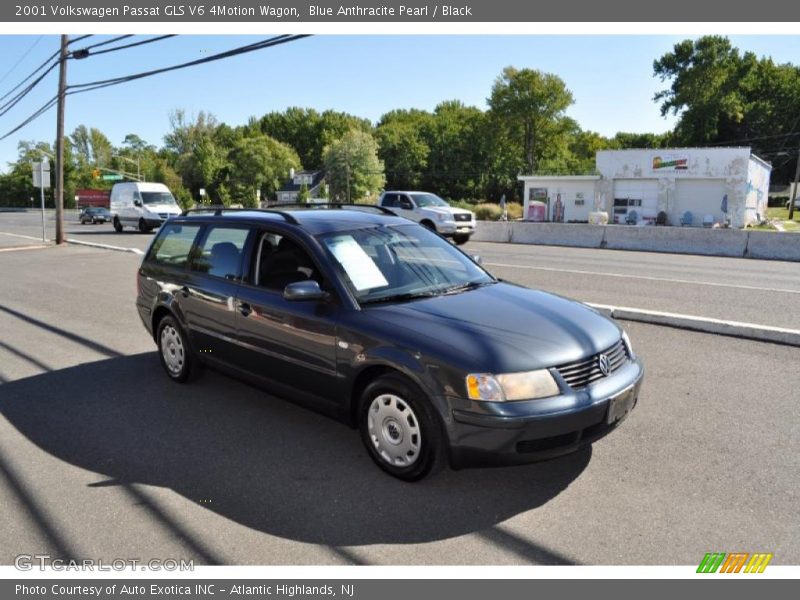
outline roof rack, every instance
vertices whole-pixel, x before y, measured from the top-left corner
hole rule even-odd
[[[272,203],[267,206],[271,207],[284,208],[323,209],[333,209],[362,208],[371,209],[383,214],[395,216],[397,215],[387,208],[378,205],[358,203],[332,202],[330,203]]]
[[[223,212],[259,212],[271,214],[276,214],[282,217],[288,222],[295,225],[299,224],[295,217],[283,211],[269,208],[265,209],[259,208],[240,208],[218,207],[205,207],[201,208],[185,209],[182,213],[182,215],[186,215],[192,213],[212,212],[215,216],[219,216],[223,214]]]

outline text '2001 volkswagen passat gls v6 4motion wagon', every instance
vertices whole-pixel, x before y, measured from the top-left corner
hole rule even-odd
[[[419,480],[441,463],[457,467],[479,464],[528,462],[562,455],[600,438],[619,424],[636,404],[644,370],[624,332],[613,320],[578,302],[495,279],[474,260],[433,231],[375,206],[330,205],[302,208],[193,211],[165,222],[146,253],[137,276],[139,314],[156,342],[163,367],[173,381],[184,382],[207,364],[356,426],[371,457],[385,471],[404,480]]]

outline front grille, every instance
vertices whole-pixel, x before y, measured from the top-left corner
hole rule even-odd
[[[561,376],[572,389],[578,390],[586,387],[595,381],[606,377],[601,370],[599,364],[600,354],[604,354],[608,357],[609,376],[620,368],[628,361],[628,354],[624,343],[620,338],[618,342],[603,352],[590,357],[556,367]]]
[[[456,221],[462,222],[471,221],[472,219],[472,215],[468,213],[458,213],[454,215],[455,222]]]

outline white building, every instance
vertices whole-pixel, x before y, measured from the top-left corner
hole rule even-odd
[[[616,150],[598,151],[596,155],[597,176],[519,176],[524,183],[524,215],[528,215],[529,201],[546,202],[547,221],[587,222],[590,212],[607,212],[610,223],[654,224],[660,211],[666,213],[668,223],[673,225],[688,224],[695,226],[728,221],[734,227],[742,227],[763,219],[766,213],[771,165],[753,154],[750,148],[696,148]],[[727,213],[723,212],[725,198],[727,203]]]

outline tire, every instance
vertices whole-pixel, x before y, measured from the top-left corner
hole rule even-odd
[[[159,357],[163,368],[170,379],[178,383],[184,383],[195,377],[199,372],[199,363],[192,350],[185,332],[172,316],[164,316],[158,324],[156,339],[159,351]]]
[[[123,231],[123,227],[118,217],[114,217],[113,222],[113,226],[116,232],[118,232],[118,233]]]
[[[143,218],[140,218],[138,226],[139,231],[142,233],[149,233],[152,229],[153,228],[149,227]]]
[[[389,374],[378,378],[368,385],[360,399],[359,428],[363,442],[371,458],[382,470],[399,479],[410,482],[422,479],[443,465],[445,455],[442,430],[435,411],[426,395],[413,383],[399,374]]]
[[[456,245],[462,245],[468,242],[470,237],[470,235],[466,234],[457,234],[453,236],[453,241],[454,241]]]

